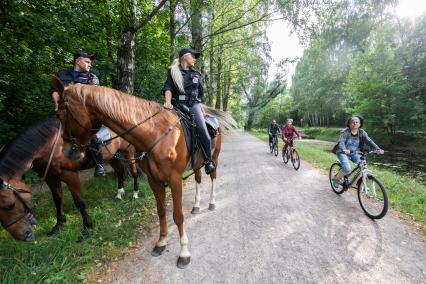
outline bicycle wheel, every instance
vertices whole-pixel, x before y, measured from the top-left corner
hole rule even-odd
[[[300,168],[300,157],[297,151],[295,150],[297,149],[293,149],[293,153],[291,159],[294,169],[297,170]]]
[[[286,165],[288,163],[289,159],[289,152],[287,147],[286,151],[283,151],[282,153],[283,161]]]
[[[334,186],[332,180],[333,178],[337,176],[342,167],[341,167],[340,163],[335,163],[331,165],[329,172],[329,179],[331,187],[336,194],[342,194],[344,191],[343,185],[341,184],[337,187]]]
[[[274,143],[274,155],[277,156],[278,156],[279,151],[278,148],[278,144],[276,143]]]
[[[372,219],[379,219],[383,218],[386,214],[388,209],[388,200],[387,193],[384,187],[380,181],[375,177],[371,175],[368,175],[365,180],[365,181],[361,183],[358,189],[358,199],[361,206],[366,215]]]

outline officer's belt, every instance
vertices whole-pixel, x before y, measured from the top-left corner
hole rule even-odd
[[[185,101],[189,99],[189,96],[187,95],[179,95],[178,98],[179,101]]]

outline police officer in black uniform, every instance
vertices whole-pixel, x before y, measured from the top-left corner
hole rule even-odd
[[[211,139],[206,126],[201,104],[205,99],[201,73],[193,68],[196,59],[200,57],[200,53],[190,48],[182,48],[179,53],[179,58],[174,61],[167,74],[167,78],[163,88],[165,99],[164,107],[170,109],[181,104],[185,105],[189,108],[190,113],[194,115],[197,131],[201,144],[203,155],[205,159],[205,170],[207,174],[214,172],[216,168],[211,158]]]
[[[74,68],[70,68],[58,71],[56,75],[62,82],[66,86],[70,84],[79,83],[84,84],[99,85],[99,81],[98,77],[94,74],[90,72],[91,64],[95,57],[94,55],[79,51],[81,52],[74,53]],[[96,162],[95,176],[105,176],[105,173],[103,165],[102,156],[100,150],[100,142],[96,134],[91,142],[94,149],[92,153]],[[58,107],[58,102],[60,97],[58,91],[55,87],[52,87],[49,92],[55,105],[55,112]]]

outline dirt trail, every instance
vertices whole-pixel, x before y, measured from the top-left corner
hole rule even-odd
[[[205,179],[202,186],[202,212],[198,215],[190,215],[190,211],[194,190],[194,182],[187,184],[185,195],[186,229],[190,242],[192,257],[191,263],[187,269],[181,270],[175,266],[179,251],[178,232],[169,216],[169,242],[167,250],[159,257],[152,257],[150,253],[158,234],[158,227],[154,227],[150,235],[140,240],[140,247],[124,260],[111,266],[111,271],[102,279],[103,283],[302,283],[308,282],[369,283],[426,283],[426,241],[390,213],[383,220],[373,221],[364,215],[353,192],[338,196],[331,191],[327,176],[303,161],[300,170],[296,172],[291,166],[283,164],[280,158],[276,158],[267,152],[267,145],[251,135],[237,132],[225,138],[218,175],[216,212],[207,211],[210,180]]]

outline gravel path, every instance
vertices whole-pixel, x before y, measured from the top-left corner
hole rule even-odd
[[[194,190],[194,182],[187,184],[185,194],[186,230],[190,242],[191,264],[182,271],[175,266],[179,251],[178,231],[169,216],[169,245],[161,257],[152,257],[150,253],[158,236],[159,227],[154,227],[150,235],[141,239],[139,247],[124,260],[112,265],[102,281],[109,283],[298,283],[312,282],[319,283],[426,283],[426,243],[423,236],[418,234],[391,214],[381,220],[373,221],[365,216],[358,203],[354,191],[338,196],[331,191],[326,174],[302,161],[300,171],[296,171],[289,165],[284,165],[279,157],[275,158],[267,152],[267,145],[253,136],[240,132],[226,136],[218,172],[216,211],[207,211],[210,181],[204,177],[202,187],[201,214],[190,215]]]

